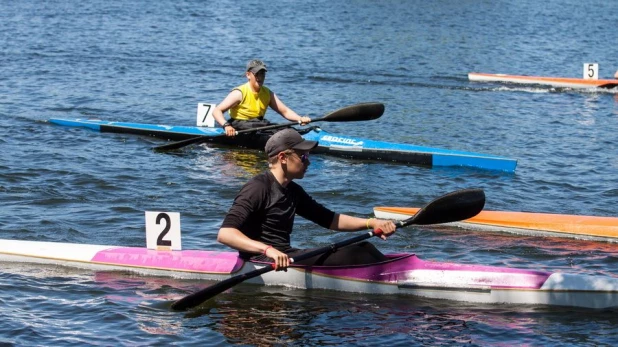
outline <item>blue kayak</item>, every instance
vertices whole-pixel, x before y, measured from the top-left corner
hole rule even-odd
[[[303,129],[297,129],[305,139],[319,142],[318,147],[312,152],[356,159],[375,160],[394,162],[431,167],[464,167],[507,172],[514,172],[517,164],[516,160],[500,156],[419,146],[408,144],[401,144],[333,134],[314,126]],[[212,143],[216,143],[249,148],[263,149],[268,136],[260,133],[233,137],[220,136],[225,132],[220,128],[196,126],[176,126],[106,121],[86,119],[62,119],[52,118],[48,122],[59,125],[73,127],[82,127],[101,132],[120,133],[150,136],[175,141],[183,140],[199,136],[205,136],[212,137]]]

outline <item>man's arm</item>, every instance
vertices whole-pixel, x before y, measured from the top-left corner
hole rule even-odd
[[[242,94],[239,89],[234,89],[227,95],[225,99],[218,104],[213,111],[213,116],[217,123],[219,123],[222,127],[226,122],[226,121],[223,115],[226,112],[231,108],[239,104],[242,100]],[[227,128],[225,133],[229,136],[235,135],[235,130],[232,126]]]
[[[223,244],[240,251],[259,254],[263,254],[274,260],[275,270],[284,269],[290,266],[289,258],[286,254],[279,251],[273,247],[265,244],[259,241],[253,240],[248,237],[236,228],[221,228],[218,234],[217,241]]]
[[[265,252],[268,246],[263,243],[259,241],[254,240],[248,237],[238,229],[234,228],[227,227],[223,227],[218,231],[217,241],[223,244],[240,251],[259,254]]]
[[[299,122],[303,125],[310,123],[311,119],[308,117],[302,117],[298,115],[295,111],[288,107],[278,98],[276,94],[271,91],[271,95],[270,102],[269,106],[274,110],[285,118],[291,121],[295,122]]]
[[[394,233],[396,228],[395,224],[391,221],[372,218],[367,219],[355,217],[343,214],[336,213],[329,229],[339,231],[356,231],[366,229],[380,229],[384,233],[379,236],[384,239]]]
[[[384,233],[379,236],[384,239],[394,233],[396,228],[395,224],[391,221],[372,218],[367,219],[355,217],[343,214],[336,213],[325,207],[316,201],[301,187],[295,183],[291,183],[287,188],[295,191],[298,196],[297,214],[312,221],[317,224],[334,231],[356,231],[366,229],[380,229]]]

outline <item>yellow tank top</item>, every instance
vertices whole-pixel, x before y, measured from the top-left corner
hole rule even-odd
[[[237,120],[248,120],[258,118],[263,118],[268,106],[270,102],[271,92],[267,87],[263,86],[260,89],[259,93],[255,93],[250,89],[249,82],[233,89],[241,91],[242,95],[242,101],[236,106],[231,108],[229,111],[231,118]]]

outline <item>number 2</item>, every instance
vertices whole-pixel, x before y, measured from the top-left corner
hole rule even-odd
[[[177,212],[145,211],[146,243],[148,249],[159,250],[176,250],[180,251],[182,249],[181,244],[180,214]]]
[[[165,221],[165,225],[163,229],[159,235],[157,239],[157,246],[171,246],[171,241],[169,240],[165,240],[163,239],[167,234],[170,230],[171,222],[171,220],[168,214],[164,213],[159,213],[156,218],[156,224],[159,225],[161,224],[161,220],[164,219]]]

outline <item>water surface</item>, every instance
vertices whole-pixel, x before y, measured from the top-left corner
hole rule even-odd
[[[615,2],[579,1],[346,1],[268,1],[81,1],[0,1],[0,205],[0,238],[136,246],[144,245],[144,210],[181,212],[184,249],[228,249],[214,240],[221,221],[241,184],[267,167],[262,152],[203,145],[174,154],[155,153],[149,148],[162,143],[155,139],[64,128],[45,122],[52,117],[94,117],[108,120],[193,126],[197,102],[219,102],[233,87],[244,83],[243,70],[248,59],[261,58],[269,65],[267,84],[295,111],[315,118],[342,107],[361,102],[384,102],[387,111],[379,121],[321,124],[329,132],[421,145],[494,154],[519,159],[514,175],[470,169],[420,167],[315,156],[303,185],[317,199],[336,211],[369,218],[374,206],[420,206],[440,195],[458,189],[480,187],[487,193],[486,209],[616,216],[618,192],[618,98],[615,91],[562,89],[468,82],[467,72],[481,72],[580,77],[583,63],[599,62],[601,78],[610,78],[616,69],[618,39],[612,27],[618,7]],[[0,303],[4,308],[0,331],[0,343],[8,345],[378,345],[614,345],[618,339],[616,312],[527,306],[482,305],[422,299],[245,286],[222,295],[198,312],[180,313],[168,309],[172,300],[202,287],[205,283],[23,264],[3,264],[0,273]],[[374,241],[383,252],[414,252],[425,259],[613,276],[618,272],[617,244],[470,231],[448,227],[424,227],[403,229],[387,242]],[[315,247],[332,242],[337,236],[299,218],[294,235],[297,247]],[[279,116],[270,112],[268,119],[282,121]]]

